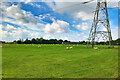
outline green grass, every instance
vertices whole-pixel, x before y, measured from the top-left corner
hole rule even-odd
[[[102,48],[108,46],[99,46],[100,49],[99,50],[95,50],[91,48],[86,48],[86,46],[84,45],[78,45],[80,46],[74,45],[76,46],[71,45],[41,45],[41,48],[38,48],[39,45],[35,45],[34,43],[34,47],[32,44],[26,45],[26,46],[22,44],[18,45],[14,44],[3,44],[2,53],[2,62],[3,69],[2,67],[3,73],[3,78],[116,78],[118,75],[118,52],[117,45],[114,49]],[[73,49],[69,50],[65,50],[67,46],[73,46]]]

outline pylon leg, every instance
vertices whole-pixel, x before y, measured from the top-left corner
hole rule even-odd
[[[105,39],[109,41],[110,48],[112,44],[111,43],[112,39],[110,27],[108,15],[107,8],[107,4],[106,0],[99,0],[97,3],[96,11],[95,12],[92,26],[89,36],[88,40],[89,38],[90,40],[89,41],[93,42],[92,43],[92,48],[93,48],[95,44],[93,43],[97,41],[95,41],[96,39],[97,37],[98,39],[99,40],[102,35],[103,40],[105,40]],[[105,27],[106,31],[102,31]],[[99,33],[100,35],[101,36],[98,35]],[[102,29],[99,29],[100,28]]]

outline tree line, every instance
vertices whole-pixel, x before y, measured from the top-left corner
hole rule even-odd
[[[61,39],[59,40],[55,39],[49,39],[49,40],[41,38],[35,38],[37,39],[34,38],[30,40],[28,38],[25,40],[20,39],[16,41],[17,40],[13,41],[14,43],[23,44],[62,44],[62,42],[71,42],[67,40],[62,41],[64,40]]]
[[[28,38],[24,40],[22,39],[16,40],[10,43],[24,44],[63,44],[61,43],[68,44],[79,44],[86,45],[87,43],[87,41],[71,42],[67,40],[65,40],[59,39],[61,40],[53,39],[48,39],[50,40],[41,38],[35,38],[37,39],[34,38],[30,40]],[[113,40],[111,43],[114,45],[120,45],[120,38],[116,39],[118,40]],[[94,44],[99,45],[108,45],[109,44],[108,40],[107,42],[97,42]],[[4,41],[2,41],[2,43],[7,43]],[[1,42],[1,41],[0,40],[0,42]]]

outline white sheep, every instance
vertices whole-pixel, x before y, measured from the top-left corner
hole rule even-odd
[[[70,47],[66,47],[67,51],[69,48]]]
[[[38,46],[39,49],[41,46]]]
[[[94,47],[94,50],[98,50],[99,48],[98,47]]]
[[[71,50],[73,47],[70,47]]]

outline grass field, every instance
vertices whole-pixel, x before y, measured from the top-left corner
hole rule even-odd
[[[100,49],[99,50],[95,50],[91,48],[86,48],[86,46],[84,45],[78,45],[80,46],[75,45],[47,45],[42,44],[40,49],[37,44],[33,46],[32,44],[27,45],[19,44],[20,45],[14,44],[3,44],[2,53],[2,62],[3,69],[2,67],[3,73],[3,78],[116,78],[118,75],[118,51],[117,46],[113,49],[108,49],[107,46],[99,46]],[[73,46],[73,49],[69,50],[65,50],[67,46]],[[105,47],[107,48],[102,48]]]

